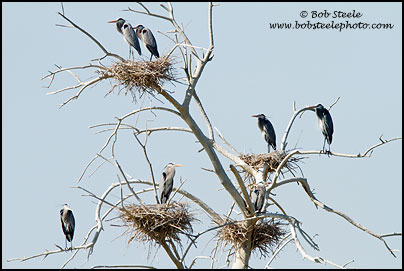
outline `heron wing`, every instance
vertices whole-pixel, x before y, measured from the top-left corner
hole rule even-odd
[[[145,45],[150,45],[148,46],[156,47],[157,45],[154,36],[150,30],[146,28],[144,28],[141,33],[142,33],[142,39]]]
[[[265,198],[265,189],[264,187],[260,187],[258,191],[258,193],[257,208],[258,212],[262,212],[263,206],[264,206]]]
[[[265,139],[268,143],[272,145],[275,150],[276,148],[276,136],[275,131],[271,122],[267,119],[266,118],[264,125],[263,124],[263,129],[265,133]]]
[[[132,27],[129,23],[125,23],[122,28],[122,30],[124,38],[128,44],[136,49],[139,55],[141,55],[141,50],[138,38],[135,32]]]
[[[159,187],[159,198],[161,202],[162,200],[162,199],[165,183],[166,178],[166,174],[164,171],[162,174],[161,182],[160,180]]]
[[[252,193],[251,198],[251,202],[256,212],[257,208],[258,192],[258,190],[254,190]]]
[[[63,220],[63,218],[61,215],[61,219],[62,229],[64,234],[67,235],[68,233],[67,229]]]
[[[142,40],[145,45],[146,48],[154,55],[158,57],[159,57],[158,49],[157,48],[157,44],[154,36],[150,30],[151,29],[144,28],[142,31]]]
[[[62,229],[65,235],[66,235],[66,239],[70,242],[72,241],[74,234],[75,224],[75,220],[73,214],[71,210],[68,210],[65,212],[64,213],[62,209],[61,212],[61,219]]]
[[[322,120],[322,127],[323,133],[326,137],[328,141],[328,142],[330,145],[332,141],[333,129],[333,122],[330,114],[327,109],[325,112],[324,110],[324,116]]]
[[[68,219],[67,217],[68,222],[67,225],[70,237],[70,242],[73,239],[75,227],[75,219],[71,210],[69,210],[67,211],[67,215]]]

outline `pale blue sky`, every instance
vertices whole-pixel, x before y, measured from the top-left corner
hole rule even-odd
[[[278,146],[292,114],[292,105],[295,100],[298,108],[321,103],[327,107],[341,97],[331,111],[335,129],[331,150],[342,153],[356,154],[379,142],[378,137],[383,134],[384,139],[402,136],[402,3],[221,3],[213,12],[215,48],[213,61],[208,64],[197,86],[197,90],[212,123],[240,152],[255,153],[265,152],[266,145],[251,114],[263,113],[268,116],[275,127]],[[59,27],[55,24],[68,24],[57,14],[61,3],[2,3],[2,147],[2,268],[59,268],[72,254],[64,253],[22,262],[7,263],[6,259],[28,256],[55,249],[54,243],[64,246],[64,236],[60,227],[59,211],[64,203],[69,203],[74,211],[77,225],[73,244],[78,246],[94,223],[95,201],[73,187],[86,165],[104,145],[109,133],[94,134],[100,130],[87,128],[92,125],[111,122],[142,105],[161,105],[156,100],[142,99],[135,104],[130,97],[114,93],[104,98],[111,85],[107,81],[85,91],[80,98],[61,108],[57,107],[76,91],[50,96],[44,94],[76,83],[69,74],[57,76],[51,89],[43,88],[50,82],[39,80],[57,65],[65,67],[83,65],[103,55],[102,51],[78,30]],[[310,156],[300,166],[319,200],[346,214],[360,224],[379,234],[402,232],[402,141],[396,141],[375,150],[370,159],[347,159],[338,157]],[[354,260],[349,266],[361,268],[402,268],[402,255],[400,251],[394,259],[380,241],[356,228],[334,214],[315,208],[299,185],[291,184],[275,191],[277,200],[288,213],[303,222],[303,227],[317,242],[321,251],[314,251],[304,243],[307,253],[341,264]],[[220,214],[226,214],[232,202],[226,191],[220,190],[220,182],[216,176],[201,169],[212,166],[193,135],[174,132],[151,134],[148,149],[155,175],[159,178],[164,165],[172,161],[186,165],[176,171],[175,186],[180,179],[187,180],[183,187],[212,206]],[[169,23],[159,19],[122,11],[129,7],[139,9],[135,3],[64,3],[64,9],[67,16],[94,36],[109,50],[127,58],[128,47],[113,25],[105,23],[122,16],[133,25],[141,23],[153,30],[161,55],[167,54],[173,46],[172,42],[157,31],[165,32],[172,29]],[[95,265],[141,264],[159,267],[174,267],[164,251],[152,249],[138,242],[128,245],[122,229],[109,226],[119,221],[107,222],[89,262],[84,263],[86,253],[80,252],[67,268],[88,268]],[[184,28],[194,45],[207,47],[209,42],[207,28],[207,3],[174,3],[175,18]],[[119,135],[116,157],[126,171],[136,178],[150,180],[149,170],[141,149],[127,130]],[[337,22],[391,23],[395,28],[380,30],[270,30],[269,23],[296,22],[308,21]],[[322,147],[323,139],[314,114],[306,113],[293,126],[289,139],[289,146],[316,151]],[[93,175],[86,174],[80,185],[100,195],[112,183],[117,182],[117,170],[105,165]],[[303,259],[291,242],[270,266],[277,268],[328,268]],[[357,11],[363,14],[360,19],[303,19],[298,16],[302,11],[325,10]],[[165,113],[157,112],[157,119],[150,113],[140,114],[138,127],[180,126],[184,127],[185,123]],[[188,265],[196,255],[210,255],[215,243],[213,233],[200,238],[197,249],[193,249],[187,258]],[[194,225],[195,233],[212,225],[203,212],[197,210],[201,223]],[[254,268],[263,268],[269,259],[254,254],[249,265]],[[183,98],[184,86],[165,84],[175,97]],[[402,250],[402,238],[392,237],[386,239],[391,248]],[[157,3],[147,3],[152,12],[164,13]],[[220,250],[218,267],[223,265],[227,253]],[[208,260],[198,260],[196,268],[209,267]],[[193,111],[204,132],[206,127],[195,108]],[[96,75],[88,72],[78,74],[84,81]],[[147,202],[154,202],[151,194],[142,197]],[[230,161],[220,155],[226,169]],[[119,190],[110,200],[119,200]],[[150,55],[142,47],[146,58]]]

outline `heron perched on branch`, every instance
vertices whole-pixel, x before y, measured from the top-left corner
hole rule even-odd
[[[252,115],[252,117],[257,117],[258,119],[258,126],[261,131],[262,135],[268,144],[268,152],[270,152],[271,145],[273,149],[276,150],[276,136],[275,131],[272,124],[271,123],[266,117],[263,113],[258,115]]]
[[[178,164],[170,163],[165,166],[165,170],[162,174],[162,176],[161,180],[159,184],[159,193],[160,203],[163,204],[167,202],[172,191],[175,172],[175,167],[180,167],[184,165]]]
[[[139,55],[141,55],[141,50],[138,38],[130,23],[126,22],[123,18],[119,18],[113,21],[108,21],[108,23],[116,23],[116,28],[119,33],[122,34],[125,40],[129,45],[129,55],[130,55],[132,51],[131,47],[135,48]]]
[[[145,47],[151,52],[150,62],[153,56],[153,55],[157,58],[159,58],[159,53],[157,48],[157,44],[155,38],[150,29],[146,28],[142,25],[137,25],[137,26],[133,28],[136,30],[136,34],[138,38],[142,41]]]
[[[330,145],[332,142],[332,136],[334,131],[332,118],[329,112],[326,108],[324,108],[322,104],[319,104],[314,107],[314,111],[315,111],[318,118],[318,123],[320,127],[325,138],[324,137],[324,142],[322,151],[324,152],[325,146],[326,139],[329,146],[328,154],[329,152],[330,154]]]
[[[251,203],[253,204],[255,211],[255,212],[259,213],[263,212],[266,195],[266,192],[265,185],[260,183],[258,184],[256,184],[251,196]]]
[[[72,210],[66,203],[63,208],[63,209],[60,210],[60,215],[62,227],[62,229],[66,237],[65,244],[66,249],[67,247],[67,241],[71,242],[71,250],[72,248],[72,242],[74,234],[75,225],[75,221]]]

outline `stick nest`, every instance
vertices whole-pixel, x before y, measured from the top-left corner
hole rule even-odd
[[[173,65],[173,58],[167,57],[161,57],[154,61],[135,61],[128,60],[121,62],[116,62],[103,73],[108,78],[113,78],[117,80],[119,85],[126,88],[125,95],[129,90],[133,95],[137,92],[141,94],[145,92],[152,93],[159,90],[161,85],[167,81],[176,81]]]
[[[287,153],[282,151],[275,151],[270,153],[254,154],[243,154],[239,156],[243,161],[252,167],[257,170],[261,168],[267,163],[269,172],[275,172],[277,168],[282,161],[287,155]],[[290,171],[295,170],[298,166],[296,163],[305,157],[294,157],[292,156],[287,162],[284,167],[285,167]]]
[[[168,205],[164,204],[149,205],[143,206],[134,204],[125,206],[126,211],[120,207],[120,217],[131,236],[128,242],[129,243],[134,240],[141,242],[154,242],[159,243],[166,238],[169,238],[178,243],[180,243],[179,233],[191,234],[193,230],[191,223],[192,222],[197,219],[188,210],[188,204],[173,202]]]
[[[252,230],[252,242],[251,247],[252,251],[257,252],[257,251],[264,257],[268,255],[270,251],[273,253],[273,247],[277,245],[278,243],[286,233],[281,227],[281,223],[279,221],[267,220],[259,220],[250,231]],[[232,248],[241,246],[243,243],[247,241],[247,235],[249,231],[244,223],[234,223],[225,226],[220,229],[217,233],[217,237],[219,241],[226,245],[230,243],[234,246]],[[232,219],[226,222],[234,222]]]

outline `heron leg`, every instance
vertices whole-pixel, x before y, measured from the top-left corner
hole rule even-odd
[[[268,142],[268,153],[270,153],[270,144]]]
[[[325,147],[326,137],[324,137],[324,142],[322,152],[325,153]]]
[[[150,62],[152,59],[153,54],[151,52]]]
[[[329,157],[331,153],[330,148],[330,144],[328,144],[329,146],[329,148],[327,152],[328,156]]]

